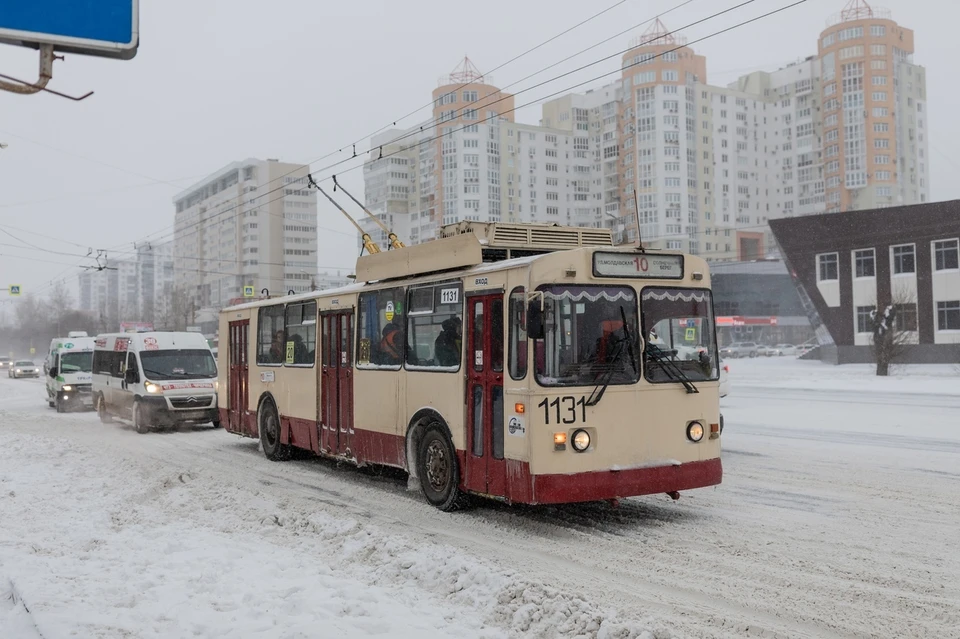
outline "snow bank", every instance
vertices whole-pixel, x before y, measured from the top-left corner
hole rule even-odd
[[[0,537],[0,575],[12,580],[30,607],[0,607],[0,637],[30,637],[21,629],[35,623],[43,637],[262,637],[365,636],[424,637],[581,637],[665,639],[673,635],[651,620],[622,617],[614,610],[600,608],[583,597],[497,569],[450,546],[436,543],[426,536],[389,534],[378,526],[321,501],[265,490],[253,493],[230,485],[214,470],[179,468],[177,462],[129,455],[107,444],[97,447],[36,433],[29,437],[0,426],[0,507],[4,524]],[[26,416],[6,413],[0,423],[25,423]],[[34,417],[31,426],[40,431],[46,419]],[[190,437],[187,433],[155,437]]]
[[[876,377],[875,366],[870,364],[850,364],[838,366],[810,360],[801,360],[787,356],[781,357],[724,360],[730,369],[731,393],[736,394],[736,387],[741,385],[756,387],[822,391],[876,392],[906,394],[931,394],[960,395],[960,366],[948,365],[893,365],[889,377]]]

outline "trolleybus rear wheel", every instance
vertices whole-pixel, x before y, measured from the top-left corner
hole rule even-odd
[[[441,424],[433,423],[428,426],[421,439],[417,457],[417,470],[423,492],[428,501],[440,510],[448,512],[467,507],[470,498],[459,489],[460,470],[458,458],[453,445]]]
[[[259,423],[260,440],[265,456],[272,461],[285,461],[290,459],[292,454],[291,446],[281,443],[281,432],[280,421],[275,407],[270,400],[264,402],[260,412]]]

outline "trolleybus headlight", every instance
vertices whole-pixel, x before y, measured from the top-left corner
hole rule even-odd
[[[696,442],[701,441],[704,435],[704,428],[701,423],[694,421],[687,425],[687,436],[691,441]]]
[[[578,452],[582,452],[588,449],[591,442],[589,433],[586,431],[581,429],[574,432],[571,441],[573,449]]]

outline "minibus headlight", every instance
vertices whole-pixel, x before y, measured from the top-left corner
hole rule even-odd
[[[574,432],[571,441],[573,449],[578,452],[583,452],[589,448],[591,441],[590,434],[586,431],[581,429]]]
[[[143,384],[147,393],[152,394],[156,394],[161,392],[162,388],[158,385],[148,381]]]
[[[701,441],[704,435],[704,426],[700,423],[695,421],[688,424],[687,429],[687,435],[688,439],[694,442],[698,442]]]
[[[63,391],[70,391],[72,390],[72,386],[70,385],[64,385],[62,388]]]

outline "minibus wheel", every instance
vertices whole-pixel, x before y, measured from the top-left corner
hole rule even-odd
[[[132,422],[134,428],[138,434],[144,434],[149,431],[149,427],[144,418],[142,409],[139,401],[135,401],[133,406],[132,415]]]
[[[97,410],[101,423],[108,424],[113,422],[112,416],[108,413],[104,397],[102,394],[97,396]]]
[[[275,407],[271,401],[267,400],[262,405],[259,418],[259,429],[261,445],[266,457],[272,461],[286,461],[291,458],[292,450],[289,445],[281,443],[281,430],[280,421]]]
[[[449,512],[466,507],[469,502],[469,497],[459,489],[460,470],[458,458],[452,442],[441,424],[436,422],[428,425],[420,441],[417,459],[417,472],[423,492],[428,502],[442,511]]]

